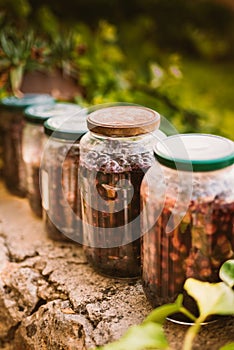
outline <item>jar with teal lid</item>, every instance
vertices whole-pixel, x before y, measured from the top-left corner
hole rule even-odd
[[[52,104],[35,105],[26,108],[24,112],[26,122],[23,131],[23,139],[22,143],[23,153],[23,158],[26,170],[27,197],[31,208],[35,215],[42,218],[42,210],[41,197],[39,185],[39,171],[42,153],[44,146],[44,123],[47,119],[58,116],[68,116],[78,112],[82,109],[78,105],[71,103],[64,103],[59,102]]]
[[[144,209],[144,215],[142,215],[142,277],[144,290],[149,300],[154,307],[174,301],[179,294],[183,292],[184,298],[183,303],[188,310],[197,316],[198,311],[195,301],[184,292],[183,287],[185,280],[190,277],[207,282],[219,282],[219,269],[223,262],[234,257],[234,145],[232,141],[216,135],[200,134],[183,134],[171,136],[158,143],[155,149],[156,162],[146,175],[141,187],[141,204]],[[181,314],[175,314],[169,317],[173,322],[182,323],[191,323]]]
[[[22,134],[25,123],[23,111],[27,107],[31,105],[54,103],[53,97],[47,94],[25,94],[21,99],[14,96],[3,98],[0,102],[0,132],[2,135],[3,161],[3,175],[6,186],[11,193],[23,197],[26,195],[26,181],[25,168],[22,153]]]
[[[63,241],[72,240],[80,244],[82,243],[82,228],[79,183],[80,138],[87,132],[86,115],[82,110],[79,113],[70,115],[50,118],[44,124],[44,129],[47,136],[47,141],[45,145],[41,164],[40,173],[42,200],[44,225],[49,238],[56,240]]]

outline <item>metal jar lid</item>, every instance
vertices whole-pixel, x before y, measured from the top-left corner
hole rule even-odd
[[[52,104],[34,105],[27,108],[26,108],[24,112],[26,120],[31,123],[39,124],[43,124],[47,119],[54,117],[60,116],[64,116],[74,114],[80,111],[81,107],[76,104],[72,103],[66,103],[58,102]]]
[[[89,130],[95,133],[107,136],[114,137],[128,137],[135,136],[152,132],[158,128],[160,123],[160,115],[155,111],[151,109],[139,106],[117,106],[109,107],[97,110],[88,115],[87,122]]]
[[[58,116],[47,119],[44,123],[44,128],[45,134],[54,138],[66,140],[71,141],[77,141],[88,131],[86,119],[86,113],[81,110],[79,113],[73,114],[68,114],[65,116]]]
[[[22,110],[27,107],[33,105],[45,104],[52,103],[54,102],[54,98],[51,95],[47,94],[36,94],[32,93],[34,94],[25,94],[22,98],[18,98],[15,96],[11,96],[1,99],[0,103],[2,107],[9,109],[13,109]]]
[[[162,142],[158,142],[155,148],[155,156],[160,163],[170,168],[179,170],[199,172],[212,171],[224,168],[234,164],[234,143],[229,139],[215,135],[207,134],[181,134],[170,136],[162,140]]]

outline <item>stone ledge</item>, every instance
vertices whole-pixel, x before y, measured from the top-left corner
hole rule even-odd
[[[119,281],[103,277],[97,274],[87,263],[81,248],[73,244],[53,242],[47,238],[41,220],[33,216],[26,200],[11,196],[0,183],[0,219],[2,223],[0,230],[0,348],[7,350],[56,350],[60,349],[69,350],[90,349],[96,345],[101,345],[119,338],[127,329],[130,325],[139,324],[151,310],[143,292],[140,281]],[[229,341],[234,341],[234,318],[224,318],[219,321],[203,328],[193,349],[215,350]],[[186,327],[173,324],[169,322],[164,325],[171,349],[180,350],[182,341]]]

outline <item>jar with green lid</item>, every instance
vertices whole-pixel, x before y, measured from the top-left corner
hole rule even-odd
[[[25,167],[22,154],[22,134],[25,123],[23,111],[27,107],[31,105],[54,103],[53,97],[47,94],[25,94],[21,99],[14,96],[3,98],[0,102],[0,133],[2,134],[3,160],[3,174],[6,186],[10,192],[16,195],[24,197],[26,194],[26,182]]]
[[[80,203],[79,178],[80,139],[87,131],[86,114],[81,111],[79,113],[63,116],[50,118],[44,124],[44,129],[47,139],[43,153],[40,171],[41,188],[42,194],[43,218],[44,224],[49,238],[62,241],[72,240],[82,244],[82,227]]]
[[[99,273],[116,278],[137,278],[140,274],[140,185],[146,171],[150,168],[153,158],[153,144],[157,138],[153,133],[160,125],[160,115],[153,110],[141,106],[127,105],[118,105],[107,107],[90,109],[87,118],[89,132],[81,139],[80,148],[80,185],[82,205],[83,234],[84,238],[83,245],[88,261]]]
[[[141,203],[145,210],[142,216],[142,278],[145,293],[154,307],[166,303],[173,302],[180,293],[184,293],[184,304],[194,315],[198,312],[195,301],[182,290],[185,280],[190,277],[207,282],[219,282],[219,269],[223,262],[234,257],[234,149],[233,142],[225,138],[214,135],[200,134],[184,134],[171,136],[158,143],[155,149],[156,163],[150,170],[142,183],[141,190]],[[180,314],[174,314],[169,318],[175,322],[184,323],[192,322]]]
[[[77,105],[72,103],[64,103],[58,102],[53,104],[37,105],[31,106],[25,109],[24,113],[26,122],[23,132],[23,138],[22,142],[23,152],[23,158],[26,170],[26,175],[27,195],[31,209],[38,217],[42,217],[42,210],[41,197],[39,185],[39,171],[41,159],[45,141],[44,138],[44,122],[51,117],[62,116],[67,116],[79,112],[81,108]]]

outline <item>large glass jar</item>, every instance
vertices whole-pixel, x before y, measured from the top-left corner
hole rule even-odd
[[[73,240],[81,244],[82,242],[82,228],[80,204],[79,185],[78,178],[80,150],[80,139],[83,134],[87,132],[86,116],[82,111],[72,116],[54,117],[49,119],[44,123],[45,133],[47,137],[41,164],[40,173],[42,196],[43,218],[48,237],[54,240],[66,241]]]
[[[153,156],[153,144],[157,138],[153,134],[154,130],[158,128],[160,121],[160,115],[153,110],[139,106],[124,106],[120,105],[97,109],[88,114],[87,120],[89,131],[82,139],[80,145],[81,149],[80,166],[80,185],[82,205],[83,234],[84,238],[83,243],[85,253],[90,264],[99,272],[105,275],[120,278],[131,278],[139,276],[140,272],[140,223],[139,219],[140,209],[140,187],[143,176],[151,165]]]
[[[192,313],[197,314],[196,303],[183,290],[184,281],[190,277],[209,282],[219,282],[219,269],[223,262],[234,256],[234,155],[233,141],[218,136],[201,134],[172,135],[159,143],[155,149],[155,156],[157,161],[147,174],[141,186],[141,202],[145,212],[142,216],[142,230],[144,234],[142,240],[142,276],[145,293],[154,307],[166,303],[174,301],[179,293],[184,293],[184,304]],[[173,321],[182,322],[190,322],[181,315],[177,314],[170,317]]]
[[[30,106],[24,111],[26,122],[23,132],[23,139],[22,143],[23,151],[23,158],[26,169],[27,195],[31,209],[38,217],[42,217],[42,212],[41,195],[39,185],[39,171],[42,154],[44,146],[44,122],[49,118],[59,116],[65,116],[67,117],[72,114],[79,112],[81,108],[77,105],[72,103],[57,103],[44,105]]]
[[[26,194],[26,183],[25,168],[22,155],[22,134],[25,122],[23,113],[24,109],[30,105],[53,103],[54,99],[50,95],[44,94],[25,94],[21,99],[13,96],[4,98],[0,101],[1,119],[1,126],[3,153],[3,174],[6,186],[10,192],[16,195],[24,197]]]

